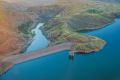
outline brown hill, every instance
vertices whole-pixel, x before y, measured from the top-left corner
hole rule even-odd
[[[0,56],[4,56],[8,55],[15,54],[19,53],[19,50],[20,52],[24,44],[24,39],[22,35],[20,34],[19,34],[18,30],[18,26],[25,22],[26,20],[27,22],[30,18],[29,15],[23,12],[14,11],[16,10],[14,8],[12,11],[12,7],[8,7],[4,5],[9,5],[9,4],[2,1],[0,1]]]

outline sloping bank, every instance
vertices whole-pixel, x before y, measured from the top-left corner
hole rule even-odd
[[[15,65],[21,63],[35,59],[45,56],[56,53],[56,52],[66,50],[70,50],[72,45],[71,43],[65,43],[61,44],[58,45],[54,46],[53,46],[40,50],[32,52],[31,52],[28,54],[20,54],[12,56],[6,57],[3,61],[3,62],[7,62],[8,65],[5,64],[6,66],[7,67],[3,66],[5,67],[3,71],[0,73],[1,75],[6,72]]]

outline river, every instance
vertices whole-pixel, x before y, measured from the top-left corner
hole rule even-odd
[[[116,19],[114,23],[104,28],[94,31],[87,33],[90,35],[96,36],[106,40],[107,44],[104,49],[99,52],[93,54],[83,55],[76,55],[73,61],[69,60],[68,57],[68,51],[64,51],[58,52],[54,54],[50,55],[40,58],[34,60],[19,64],[16,65],[1,77],[0,80],[120,80],[120,19]],[[46,46],[46,42],[48,41],[45,41],[45,43],[41,41],[42,42],[41,44],[45,45],[45,46],[41,48],[47,47]],[[36,45],[31,47],[31,49],[35,47],[40,44],[36,44]],[[32,42],[31,46],[33,44]],[[42,39],[41,37],[40,39]]]
[[[40,27],[44,25],[44,23],[39,23],[36,27],[36,28],[32,30],[32,33],[35,33],[35,35],[32,42],[25,52],[26,53],[27,53],[38,50],[48,47],[48,44],[49,42],[42,33],[42,30],[41,32]]]

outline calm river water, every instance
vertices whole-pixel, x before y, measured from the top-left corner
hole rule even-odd
[[[35,35],[32,42],[28,48],[27,47],[26,53],[28,53],[32,51],[38,50],[44,48],[46,48],[48,45],[48,41],[42,33],[41,29],[40,31],[40,26],[41,28],[44,24],[43,23],[39,23],[36,27],[36,28],[31,31],[34,33],[35,33]]]

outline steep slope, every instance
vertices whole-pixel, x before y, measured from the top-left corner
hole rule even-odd
[[[1,1],[0,3],[0,56],[3,55],[7,55],[14,54],[20,51],[21,46],[22,42],[21,43],[22,39],[21,41],[20,37],[16,31],[14,27],[12,22],[11,21],[8,17],[7,11],[6,13],[4,9],[2,5],[1,7],[2,3]]]
[[[31,14],[24,12],[20,11],[20,8],[14,8],[16,7],[12,5],[11,7],[11,4],[1,1],[0,2],[0,56],[7,56],[13,54],[18,54],[21,50],[23,47],[25,43],[25,40],[22,34],[19,33],[22,33],[18,30],[18,26],[19,26],[24,23],[30,20],[32,20],[32,18]]]
[[[70,27],[74,29],[76,32],[76,30],[79,31],[83,30],[98,29],[105,26],[105,25],[109,25],[108,24],[113,22],[116,17],[120,17],[119,12],[120,14],[120,4],[110,3],[103,2],[99,2],[91,0],[74,0],[76,1],[70,0],[60,0],[58,3],[58,5],[61,5],[65,7],[64,11],[57,16],[58,17],[65,21],[69,26]]]

